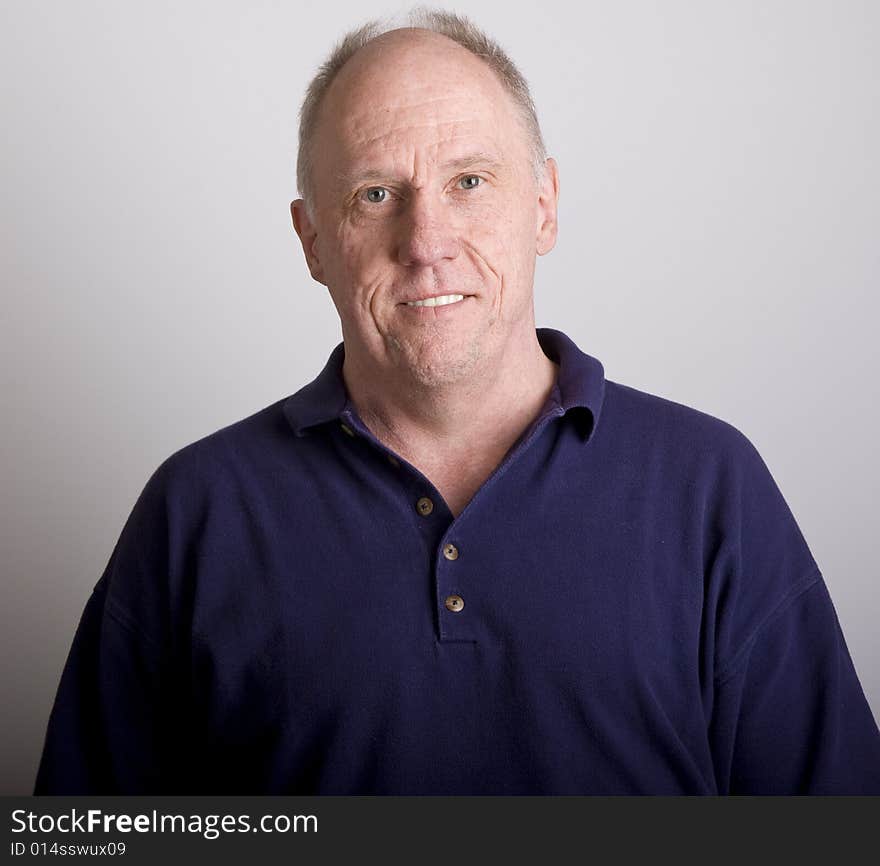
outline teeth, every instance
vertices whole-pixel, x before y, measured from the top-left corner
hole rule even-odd
[[[464,295],[460,294],[451,294],[453,295],[440,296],[418,301],[407,302],[407,305],[412,306],[440,306],[456,302],[464,299]]]

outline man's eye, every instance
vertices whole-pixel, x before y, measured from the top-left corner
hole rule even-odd
[[[372,203],[380,203],[384,201],[387,195],[387,189],[380,187],[372,187],[367,189],[364,194],[367,200]]]
[[[460,184],[462,184],[464,189],[472,189],[477,187],[483,180],[480,176],[472,175],[468,175],[460,178]]]

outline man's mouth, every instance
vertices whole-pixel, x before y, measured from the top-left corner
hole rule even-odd
[[[407,306],[431,307],[442,306],[462,301],[466,296],[462,294],[451,294],[447,295],[440,295],[431,297],[403,302]]]

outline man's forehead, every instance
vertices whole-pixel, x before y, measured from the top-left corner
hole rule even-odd
[[[441,46],[440,57],[432,57],[433,63],[412,61],[419,56],[406,44],[394,51],[394,64],[386,52],[372,52],[372,59],[352,58],[353,68],[343,68],[340,79],[332,84],[324,108],[318,153],[338,182],[347,182],[393,176],[421,176],[424,171],[466,168],[479,161],[488,170],[498,170],[521,157],[521,142],[517,141],[522,131],[518,109],[492,69],[458,45],[453,52]],[[427,46],[429,52],[438,47]]]
[[[325,129],[329,134],[324,142],[328,155],[332,154],[333,161],[352,168],[364,168],[376,163],[420,160],[432,165],[443,166],[446,162],[478,154],[497,163],[505,162],[511,149],[516,149],[513,139],[520,133],[519,119],[514,109],[505,114],[508,107],[491,101],[465,97],[460,99],[449,97],[428,98],[386,107],[374,102],[360,104],[349,114],[337,115]]]
[[[446,137],[490,131],[508,122],[516,107],[500,86],[464,77],[453,81],[433,76],[423,78],[419,81],[391,79],[375,82],[373,87],[362,87],[328,100],[325,115],[341,137],[366,146],[371,139],[395,130],[415,136],[439,133]]]
[[[395,165],[420,166],[425,169],[455,167],[453,163],[480,160],[498,167],[514,158],[510,152],[518,149],[514,140],[518,133],[516,117],[503,117],[491,103],[448,100],[444,98],[403,105],[399,110],[370,110],[370,106],[364,104],[351,116],[336,118],[336,122],[328,126],[323,151],[339,172],[362,174],[372,169],[386,169]]]
[[[408,142],[416,146],[441,148],[447,144],[453,145],[464,139],[485,143],[506,135],[505,128],[510,126],[510,118],[505,118],[492,103],[478,100],[455,100],[425,99],[421,104],[411,103],[395,107],[366,103],[359,106],[351,115],[340,117],[333,126],[341,145],[355,153],[376,150],[382,151],[401,142]]]

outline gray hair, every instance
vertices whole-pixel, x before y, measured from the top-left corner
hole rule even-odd
[[[468,19],[453,13],[419,6],[409,11],[402,26],[424,29],[448,37],[485,62],[497,75],[501,83],[512,97],[519,111],[529,139],[534,177],[537,185],[543,176],[546,157],[546,150],[535,107],[525,78],[502,48]],[[377,37],[401,26],[392,18],[373,19],[344,35],[337,43],[308,86],[299,114],[299,141],[296,172],[297,185],[310,219],[314,220],[314,189],[312,183],[312,143],[320,107],[328,89],[344,64],[360,49]]]

